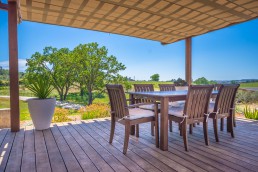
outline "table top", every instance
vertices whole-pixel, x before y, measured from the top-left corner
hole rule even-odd
[[[141,92],[134,92],[132,91],[126,93],[130,94],[135,95],[147,96],[162,97],[173,97],[182,96],[186,96],[188,92],[187,90],[176,90],[174,91],[157,91]],[[214,91],[213,90],[212,95],[217,95],[218,93],[218,91]]]

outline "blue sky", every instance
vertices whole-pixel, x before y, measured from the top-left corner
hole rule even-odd
[[[30,57],[35,51],[42,52],[43,48],[47,46],[51,46],[59,48],[66,47],[72,50],[76,46],[81,43],[98,42],[101,46],[105,46],[109,49],[109,54],[115,55],[119,61],[123,63],[128,68],[120,74],[131,77],[140,80],[148,80],[152,74],[159,73],[161,80],[168,80],[175,79],[179,77],[184,78],[185,74],[185,42],[181,41],[163,46],[158,42],[136,38],[73,28],[43,24],[23,21],[18,27],[19,63],[19,70],[24,72],[26,63],[25,59]],[[205,77],[210,80],[248,79],[258,79],[258,19],[240,24],[199,36],[193,38],[193,78],[194,80],[200,77]],[[7,12],[0,10],[0,65],[8,69],[8,43]]]

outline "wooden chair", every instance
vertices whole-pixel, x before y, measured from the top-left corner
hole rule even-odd
[[[143,92],[154,91],[154,86],[151,84],[134,84],[134,88],[135,92]],[[154,112],[154,104],[149,104],[145,105],[139,106],[141,109],[150,110]],[[149,99],[135,99],[136,103],[150,103],[155,102]],[[154,125],[155,125],[153,121],[151,124],[151,135],[154,136]],[[160,113],[160,107],[158,107],[158,113]]]
[[[175,91],[176,89],[174,84],[159,84],[159,87],[160,91]]]
[[[132,105],[128,106],[126,100],[126,99],[122,85],[106,85],[110,101],[111,109],[111,125],[110,138],[109,143],[112,143],[115,129],[115,125],[117,121],[118,122],[124,125],[125,125],[125,133],[124,144],[123,153],[126,154],[128,146],[130,131],[130,129],[132,125],[136,125],[136,135],[139,136],[139,124],[142,123],[150,122],[154,122],[156,126],[158,126],[158,121],[157,104],[155,104],[154,112],[145,110],[139,109],[139,105]],[[155,127],[156,146],[159,147],[159,133],[158,129],[159,127]]]
[[[154,86],[151,84],[134,84],[134,88],[135,92],[145,92],[154,91]],[[154,102],[152,100],[146,99],[136,99],[136,103],[150,102]],[[145,108],[148,110],[152,109],[151,108],[151,106],[146,106]]]
[[[210,103],[209,111],[210,113],[209,117],[213,119],[213,123],[215,138],[217,142],[219,142],[218,133],[217,122],[220,118],[221,119],[227,118],[227,129],[230,133],[231,131],[231,136],[234,137],[234,129],[233,131],[234,125],[234,103],[236,94],[239,87],[239,84],[230,84],[226,85],[221,85],[219,89],[219,92],[215,101],[215,103]],[[221,129],[223,132],[223,120],[221,120]]]
[[[170,108],[169,113],[169,119],[178,123],[180,123],[180,135],[183,135],[185,150],[188,151],[188,146],[187,129],[187,125],[189,125],[201,122],[203,123],[204,136],[206,145],[209,145],[208,134],[208,128],[207,124],[208,120],[208,109],[211,95],[213,87],[213,85],[200,86],[198,85],[190,85],[189,88],[187,96],[185,105],[183,111],[177,108]]]

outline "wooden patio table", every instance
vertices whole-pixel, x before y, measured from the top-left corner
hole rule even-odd
[[[168,105],[169,101],[175,101],[186,100],[188,90],[178,90],[176,91],[160,91],[140,92],[128,92],[128,93],[130,97],[131,104],[135,104],[135,99],[139,99],[138,98],[142,99],[144,98],[160,102],[160,115],[161,113],[160,122],[160,149],[164,151],[168,150]],[[212,97],[216,97],[216,96],[218,93],[218,91],[213,91],[212,93]],[[134,128],[132,128],[131,133],[132,134],[134,134]]]

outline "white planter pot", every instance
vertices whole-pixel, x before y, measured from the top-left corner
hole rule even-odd
[[[56,99],[55,98],[52,98],[48,99],[27,99],[29,111],[35,128],[37,130],[42,130],[47,129],[51,126],[50,125],[54,112],[56,103]]]

